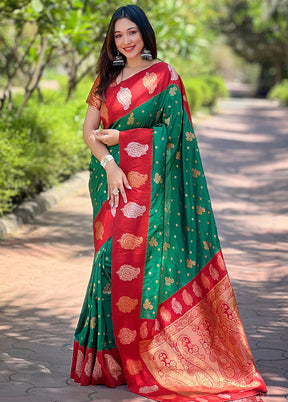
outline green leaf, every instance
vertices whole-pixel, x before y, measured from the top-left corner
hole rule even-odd
[[[44,6],[43,5],[41,1],[39,0],[32,0],[31,4],[35,12],[39,12],[43,11]]]

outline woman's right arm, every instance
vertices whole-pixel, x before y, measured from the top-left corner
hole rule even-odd
[[[95,157],[100,161],[105,156],[110,154],[105,144],[101,141],[97,139],[97,133],[94,131],[98,130],[100,123],[100,111],[94,107],[88,106],[83,128],[83,137],[85,142]],[[130,188],[129,183],[124,173],[117,164],[114,160],[110,160],[105,167],[107,177],[108,193],[108,199],[112,198],[111,199],[111,207],[115,206],[117,209],[119,202],[119,196],[116,196],[110,193],[114,189],[118,189],[125,203],[127,202],[127,198],[125,190],[125,187],[129,189]]]

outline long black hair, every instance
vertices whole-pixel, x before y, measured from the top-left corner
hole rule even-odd
[[[105,101],[105,93],[110,84],[115,80],[124,66],[113,66],[113,60],[117,53],[117,50],[114,39],[114,31],[115,23],[118,19],[127,18],[136,24],[141,33],[145,48],[150,50],[153,59],[157,59],[157,48],[155,34],[153,29],[144,11],[138,5],[126,5],[128,6],[123,6],[117,9],[113,15],[110,21],[107,32],[100,54],[97,65],[97,73],[99,77],[99,85],[95,92]],[[126,63],[126,57],[122,55],[125,61]]]

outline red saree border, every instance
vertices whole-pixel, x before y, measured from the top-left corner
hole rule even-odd
[[[105,385],[109,387],[114,387],[125,384],[126,380],[124,375],[120,356],[117,348],[109,350],[98,351],[94,348],[86,348],[80,345],[78,341],[74,341],[72,363],[70,376],[75,382],[85,386],[92,385]]]

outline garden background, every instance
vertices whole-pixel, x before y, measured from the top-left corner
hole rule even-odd
[[[82,126],[86,110],[85,100],[95,78],[97,60],[111,15],[117,7],[127,4],[137,4],[145,10],[155,30],[160,59],[172,64],[183,78],[192,114],[200,110],[213,113],[218,98],[228,96],[231,83],[239,82],[249,85],[255,96],[272,98],[288,106],[288,0],[144,0],[140,1],[58,0],[8,0],[0,2],[1,25],[0,30],[0,216],[11,212],[23,201],[88,167],[90,154],[82,138]]]

